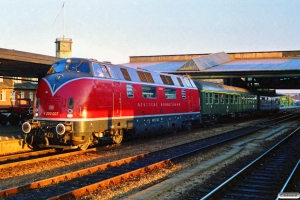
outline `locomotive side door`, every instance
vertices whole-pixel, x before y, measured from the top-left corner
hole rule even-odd
[[[122,116],[121,103],[122,105],[121,93],[120,86],[120,82],[113,82],[112,101],[113,105],[113,117],[115,117]]]

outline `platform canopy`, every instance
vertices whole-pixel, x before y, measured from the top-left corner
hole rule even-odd
[[[259,52],[237,53],[228,53],[222,52],[203,55],[187,55],[181,56],[177,55],[171,56],[153,56],[133,57],[130,63],[124,64],[125,66],[157,71],[167,73],[184,75],[188,75],[192,78],[197,79],[224,79],[225,84],[243,87],[269,88],[284,89],[300,89],[300,51],[281,51],[277,52]]]
[[[9,77],[19,77],[36,78],[44,76],[54,62],[56,62],[59,58],[55,57],[37,54],[7,49],[0,48],[0,76]]]

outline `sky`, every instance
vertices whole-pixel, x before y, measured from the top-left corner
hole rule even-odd
[[[129,63],[129,56],[167,55],[186,54],[215,53],[224,51],[228,53],[237,52],[282,51],[300,50],[300,25],[299,21],[300,5],[300,0],[183,0],[61,0],[51,0],[46,1],[36,0],[0,0],[0,25],[1,29],[0,48],[11,49],[51,56],[55,56],[55,40],[64,36],[73,40],[72,50],[72,57],[81,57],[92,58],[102,61],[110,61],[115,64]]]
[[[300,31],[299,15],[300,11],[300,0],[294,0],[225,0],[127,0],[53,0],[49,1],[33,0],[0,0],[1,11],[0,16],[1,35],[0,42],[0,48],[10,49],[46,55],[55,56],[55,39],[64,36],[73,40],[73,57],[82,57],[93,58],[103,61],[110,61],[115,64],[128,63],[130,56],[164,55],[185,54],[214,53],[223,51],[228,53],[233,52],[272,51],[299,50],[300,39],[299,35]],[[61,10],[64,3],[64,12]]]

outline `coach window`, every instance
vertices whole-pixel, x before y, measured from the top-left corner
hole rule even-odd
[[[208,104],[209,102],[209,94],[207,93],[205,93],[205,103]]]
[[[145,98],[156,98],[156,87],[154,86],[142,86],[142,96]]]
[[[209,103],[212,104],[213,102],[213,94],[211,93],[209,93]]]
[[[182,94],[182,99],[186,99],[186,93],[185,89],[183,89],[181,90]]]
[[[238,96],[236,95],[234,95],[234,103],[237,104],[238,104]]]
[[[229,95],[227,93],[225,96],[225,100],[226,104],[229,104]]]
[[[232,95],[230,95],[230,104],[233,104],[234,102],[234,96]]]
[[[176,89],[174,88],[165,88],[165,98],[168,99],[176,99]]]
[[[134,96],[133,86],[131,84],[128,84],[126,85],[127,95],[128,98],[133,98]]]
[[[214,97],[214,102],[215,104],[219,104],[219,94],[215,94]]]
[[[221,94],[220,99],[220,104],[224,104],[224,94]]]

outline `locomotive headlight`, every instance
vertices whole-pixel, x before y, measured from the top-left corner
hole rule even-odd
[[[87,117],[87,111],[85,107],[82,112],[82,117],[85,118]]]
[[[73,118],[73,113],[72,115],[73,111],[72,109],[68,109],[68,112],[67,117],[69,118]]]

